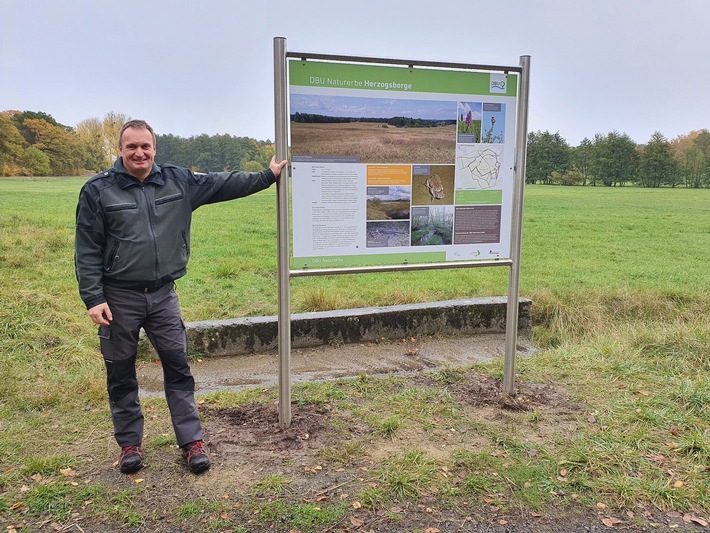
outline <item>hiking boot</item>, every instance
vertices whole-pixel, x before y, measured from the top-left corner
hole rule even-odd
[[[197,474],[201,473],[209,469],[211,465],[210,459],[204,449],[202,441],[194,441],[182,447],[182,456],[186,463],[192,473]]]
[[[135,472],[139,470],[143,467],[143,457],[141,445],[134,446],[132,445],[121,448],[121,454],[119,460],[120,472],[127,474]]]

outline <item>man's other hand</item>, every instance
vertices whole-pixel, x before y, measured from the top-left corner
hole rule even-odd
[[[93,307],[88,310],[88,313],[94,323],[100,325],[105,326],[109,326],[112,319],[112,314],[108,305],[106,302],[104,302]]]

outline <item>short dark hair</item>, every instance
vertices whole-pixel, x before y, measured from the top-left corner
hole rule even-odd
[[[142,120],[130,120],[122,125],[119,133],[118,146],[122,148],[122,136],[125,130],[129,128],[142,129],[146,129],[151,133],[153,141],[153,146],[155,149],[156,143],[156,137],[153,129],[146,121]]]

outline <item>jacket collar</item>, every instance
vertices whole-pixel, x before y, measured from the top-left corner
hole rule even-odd
[[[118,157],[114,163],[112,170],[116,175],[119,182],[119,186],[124,189],[131,186],[138,185],[142,182],[128,173],[122,163],[122,158]],[[162,168],[154,162],[150,175],[146,179],[143,183],[151,183],[160,186],[164,185],[164,180],[162,176]]]

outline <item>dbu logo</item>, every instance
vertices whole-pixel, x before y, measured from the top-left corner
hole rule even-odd
[[[489,93],[506,93],[507,81],[505,73],[490,73],[490,86]]]

